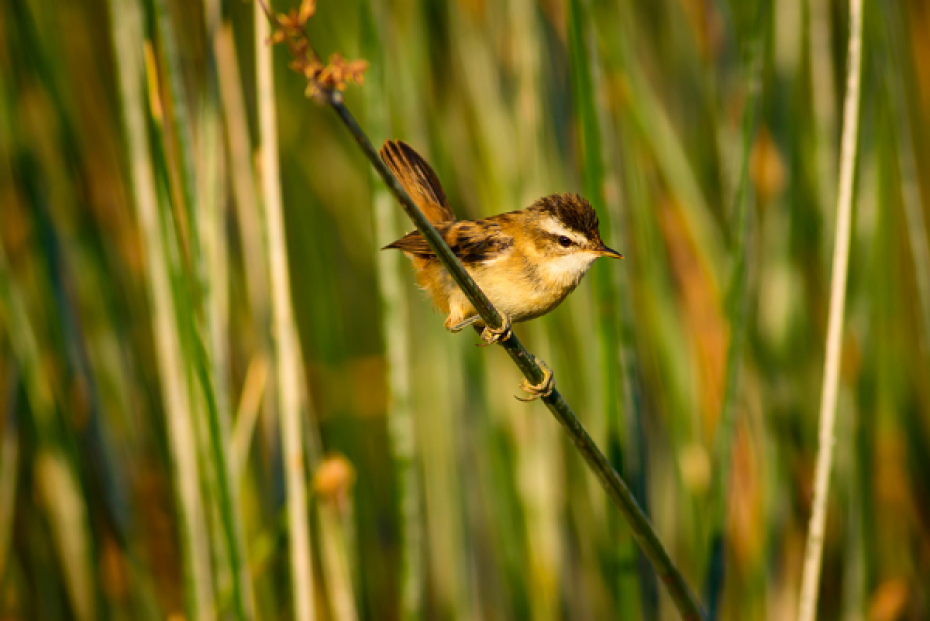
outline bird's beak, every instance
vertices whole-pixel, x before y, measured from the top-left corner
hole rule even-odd
[[[623,259],[623,255],[603,245],[598,248],[594,250],[598,255],[610,258]]]

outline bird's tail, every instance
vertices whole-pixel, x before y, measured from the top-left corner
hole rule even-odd
[[[431,224],[456,220],[437,176],[431,166],[412,147],[401,141],[386,141],[380,150],[380,156]]]

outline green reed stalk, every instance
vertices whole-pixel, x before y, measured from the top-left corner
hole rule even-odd
[[[222,127],[215,61],[207,81],[207,89],[198,123],[200,128],[199,160],[202,164],[202,173],[199,177],[199,203],[202,209],[202,224],[197,232],[204,256],[206,277],[204,291],[208,349],[217,403],[225,438],[229,438],[231,404],[229,371],[230,355],[227,337],[230,325],[229,288],[229,250],[225,232],[226,178],[226,164],[222,142]],[[208,39],[215,40],[219,32],[219,1],[205,1],[205,17]]]
[[[807,539],[799,600],[798,621],[813,621],[816,615],[827,507],[835,434],[839,373],[851,228],[853,193],[859,122],[862,31],[862,0],[850,0],[850,26],[848,46],[847,76],[840,158],[839,184],[837,202],[837,215],[826,350],[820,417],[819,446],[815,470],[811,516]]]
[[[243,395],[249,399],[240,401],[233,439],[233,462],[240,474],[244,471],[252,436],[262,400],[270,401],[265,390],[271,346],[269,339],[269,272],[263,237],[262,212],[257,189],[241,78],[232,28],[228,22],[224,22],[213,33],[213,47],[226,141],[230,183],[236,210],[239,234],[242,244],[244,282],[247,292],[255,352],[247,378],[255,380],[244,384]]]
[[[198,470],[186,383],[182,369],[178,330],[174,322],[173,301],[169,277],[169,264],[162,241],[165,236],[159,215],[143,103],[144,82],[142,48],[142,10],[138,2],[111,2],[113,40],[118,68],[118,78],[133,195],[146,259],[146,274],[152,308],[152,318],[157,360],[170,441],[171,461],[185,570],[186,593],[189,613],[195,621],[206,621],[214,617],[213,586],[203,507],[198,487]]]
[[[884,25],[884,47],[887,70],[883,74],[893,114],[898,159],[900,167],[902,200],[910,249],[915,272],[920,326],[922,330],[921,353],[924,361],[923,368],[930,373],[930,247],[928,243],[926,221],[922,207],[921,186],[918,180],[918,167],[905,85],[904,72],[911,68],[899,50],[895,34],[903,31],[898,14],[902,7],[894,4],[880,3]]]
[[[343,507],[337,498],[322,498],[318,503],[318,515],[321,533],[320,552],[322,565],[327,579],[333,621],[357,621],[359,617],[355,601],[348,541],[350,534],[345,527],[350,525],[341,518],[342,509],[350,511],[349,507]],[[350,505],[352,500],[347,499],[345,504]]]
[[[232,559],[233,596],[241,599],[246,618],[255,618],[256,614],[251,572],[245,540],[239,478],[241,461],[237,460],[232,443],[232,402],[230,384],[230,355],[227,339],[230,327],[229,282],[229,253],[226,235],[225,219],[227,161],[224,157],[222,130],[226,125],[221,117],[219,74],[216,43],[222,34],[220,1],[205,1],[206,38],[214,42],[214,55],[208,76],[203,119],[202,146],[204,167],[203,182],[203,219],[199,230],[208,279],[204,284],[205,316],[209,332],[209,352],[217,412],[216,419],[210,421],[215,430],[211,435],[213,445],[223,449],[215,453],[214,464],[220,475],[220,484],[227,490],[229,507],[223,506],[224,493],[220,492],[221,512],[225,513],[228,509],[227,539]]]
[[[611,214],[606,207],[604,187],[605,173],[601,139],[602,130],[598,116],[589,47],[587,7],[579,0],[570,0],[567,5],[570,73],[578,134],[581,138],[581,175],[585,195],[598,213],[602,228],[606,231],[611,231]],[[621,415],[621,396],[616,378],[621,378],[618,333],[616,327],[616,293],[610,278],[610,273],[603,270],[595,270],[598,279],[596,288],[598,329],[602,360],[605,368],[604,377],[608,425],[613,429],[618,429]]]
[[[621,3],[621,21],[631,26],[620,28],[623,34],[617,44],[624,57],[624,73],[622,77],[629,94],[624,100],[627,112],[645,143],[649,145],[668,187],[682,205],[682,213],[686,220],[688,228],[695,240],[695,250],[711,267],[711,273],[716,274],[723,264],[723,249],[720,235],[694,168],[688,157],[683,141],[676,132],[671,119],[654,87],[650,83],[639,64],[635,62],[631,40],[635,35],[632,25],[636,23],[634,11],[625,3]]]
[[[243,248],[243,265],[253,328],[259,351],[264,355],[267,351],[266,335],[268,330],[269,304],[269,294],[267,257],[262,237],[262,212],[256,183],[242,83],[232,27],[227,21],[214,34],[213,47],[217,70],[217,79],[220,92],[229,165],[230,181]]]
[[[177,172],[185,209],[190,253],[189,271],[183,275],[175,301],[179,320],[185,325],[181,332],[183,350],[200,387],[207,415],[209,460],[215,479],[215,490],[232,581],[233,606],[238,619],[250,619],[254,617],[249,573],[241,533],[241,516],[236,501],[238,496],[232,486],[231,468],[227,454],[228,434],[222,421],[216,398],[215,379],[212,374],[212,363],[203,339],[205,316],[205,306],[209,306],[213,293],[208,286],[207,273],[210,264],[201,247],[201,227],[210,223],[201,224],[200,205],[197,200],[195,158],[178,53],[173,26],[168,11],[167,0],[158,0],[155,4],[157,22],[164,54],[167,87],[171,105],[170,125],[176,141]]]
[[[272,330],[274,337],[280,431],[282,439],[290,539],[291,588],[296,621],[309,621],[315,618],[314,588],[311,570],[311,553],[307,505],[308,497],[305,474],[306,461],[302,444],[300,352],[291,304],[291,296],[287,262],[280,180],[273,72],[271,47],[267,45],[270,29],[260,4],[255,2],[255,40],[260,146],[260,165],[265,212],[264,224],[266,235],[271,284]]]
[[[751,40],[747,64],[746,99],[742,122],[742,152],[739,177],[733,211],[736,217],[733,268],[727,296],[728,311],[731,334],[727,356],[725,389],[717,431],[714,438],[714,479],[711,492],[712,513],[709,559],[705,577],[705,599],[710,620],[718,618],[720,598],[725,578],[726,533],[729,485],[732,474],[731,451],[736,423],[736,412],[747,329],[750,298],[749,275],[750,250],[754,246],[749,241],[754,219],[755,197],[750,181],[749,169],[753,143],[756,136],[762,96],[762,54],[765,47],[765,38],[760,34]],[[767,14],[763,9],[758,18],[760,28],[766,28]]]
[[[632,449],[626,461],[627,477],[633,476],[633,488],[640,503],[648,516],[648,491],[645,484],[645,454],[635,439],[624,442],[624,437],[635,433],[641,424],[638,419],[641,414],[634,398],[635,382],[634,368],[620,335],[620,326],[634,326],[631,303],[621,303],[614,272],[597,268],[594,273],[598,332],[603,364],[603,380],[608,430],[608,455],[615,467],[624,462],[625,448]],[[568,4],[568,32],[572,90],[579,135],[582,139],[581,175],[585,194],[598,211],[604,232],[615,232],[620,227],[612,226],[613,215],[608,207],[605,194],[606,168],[602,141],[603,127],[598,112],[595,66],[597,58],[591,48],[595,40],[588,4],[580,0],[571,0]],[[638,563],[640,584],[642,615],[646,620],[657,617],[656,586],[653,572]],[[623,616],[637,615],[636,603],[618,592],[613,602],[625,606]],[[622,566],[629,552],[622,547],[611,552],[612,561],[617,568]],[[626,431],[624,421],[632,421],[632,429]],[[632,331],[625,330],[628,337]]]
[[[208,376],[224,442],[229,436],[229,402],[225,336],[228,332],[228,317],[223,311],[228,276],[222,249],[226,240],[219,228],[220,192],[218,181],[220,161],[217,151],[217,113],[213,93],[208,93],[200,108],[196,123],[198,151],[196,155],[198,165],[196,205],[200,212],[198,228],[193,232],[201,249],[201,257],[204,262],[202,295],[203,327],[202,335],[208,368]],[[231,580],[237,579],[228,571],[230,564],[224,551],[223,530],[212,525],[222,523],[217,476],[211,465],[211,435],[204,411],[205,403],[198,398],[194,418],[204,477],[202,484],[204,497],[207,503],[213,554],[213,565],[217,591],[220,598],[218,605],[222,609],[224,592],[229,592]],[[192,302],[184,301],[185,306],[193,306]]]
[[[38,495],[48,519],[66,588],[76,619],[87,621],[96,618],[97,606],[91,559],[91,540],[87,507],[79,491],[79,480],[73,465],[57,440],[56,406],[53,387],[41,361],[42,352],[21,292],[14,281],[4,249],[0,243],[0,325],[4,325],[10,337],[14,356],[22,370],[22,379],[38,436],[38,445],[34,459],[34,474]]]
[[[9,552],[13,529],[13,517],[15,513],[17,480],[19,472],[19,456],[20,444],[18,422],[16,415],[15,402],[21,375],[15,363],[10,369],[8,378],[5,384],[5,393],[8,397],[4,405],[6,411],[2,424],[2,439],[0,439],[0,584],[4,583],[5,574],[10,558]]]
[[[177,159],[177,166],[173,176],[180,192],[186,232],[181,238],[185,245],[182,249],[188,253],[189,267],[193,277],[194,291],[193,302],[198,305],[194,312],[199,319],[202,315],[200,288],[205,284],[206,275],[203,271],[205,264],[202,259],[199,232],[199,205],[196,194],[196,174],[193,142],[191,136],[191,125],[181,69],[181,62],[167,0],[156,0],[153,4],[164,62],[164,75],[167,81],[167,88],[163,93],[170,105],[168,124],[175,142],[173,153]]]
[[[512,466],[525,518],[524,551],[522,555],[529,570],[518,569],[525,574],[523,587],[526,591],[532,620],[545,621],[558,618],[565,602],[559,586],[567,573],[562,538],[563,515],[571,502],[562,476],[565,471],[558,429],[520,404],[511,404],[511,433],[520,440],[515,443],[516,456]],[[546,181],[551,179],[544,157],[548,126],[543,96],[547,73],[544,69],[543,55],[546,47],[543,37],[543,23],[534,0],[517,0],[508,3],[509,31],[515,56],[515,66],[518,89],[512,110],[511,123],[516,128],[517,158],[519,168],[511,166],[512,176],[519,180],[518,206],[525,205],[545,193]],[[539,348],[550,342],[550,334],[537,323],[534,341]],[[483,90],[475,93],[471,105],[477,111],[487,106]],[[506,155],[510,152],[509,145],[494,147],[495,154]],[[505,477],[509,464],[499,466]],[[477,118],[483,121],[487,115],[479,114]]]
[[[402,277],[403,257],[400,253],[389,253],[379,257],[377,264],[385,355],[387,360],[388,408],[388,427],[400,508],[401,562],[399,581],[401,589],[401,618],[410,621],[421,618],[423,613],[423,557],[421,503],[421,483],[418,471],[418,453],[414,418],[410,400],[408,312]],[[374,135],[387,136],[388,99],[385,88],[383,70],[377,64],[371,68],[365,93],[365,118]],[[400,237],[402,233],[397,226],[390,194],[372,173],[371,182],[371,198],[375,235],[380,244]],[[384,56],[383,40],[379,27],[384,18],[381,2],[372,2],[362,9],[361,23],[364,57],[379,58]]]

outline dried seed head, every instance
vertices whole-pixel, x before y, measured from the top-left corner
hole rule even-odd
[[[316,10],[316,0],[302,0],[298,13],[298,17],[301,23],[304,24],[313,16]]]
[[[353,466],[342,454],[334,453],[326,457],[318,468],[313,478],[313,488],[316,494],[341,506],[347,499],[356,478]]]
[[[327,96],[341,100],[341,93],[350,82],[361,86],[364,81],[364,73],[368,67],[368,62],[364,59],[349,61],[337,53],[331,56],[328,64],[322,64],[309,44],[305,29],[307,21],[315,14],[317,0],[302,0],[299,9],[291,9],[287,14],[278,14],[272,18],[277,27],[268,40],[269,45],[287,41],[292,58],[289,67],[294,71],[302,74],[307,81],[305,95],[321,103],[325,103]]]
[[[274,45],[282,42],[286,40],[287,36],[286,32],[282,29],[278,28],[279,29],[275,29],[266,42],[269,45]]]

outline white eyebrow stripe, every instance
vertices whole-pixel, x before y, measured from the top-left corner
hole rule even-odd
[[[579,245],[583,245],[587,243],[587,239],[579,233],[568,229],[557,220],[553,218],[547,218],[542,223],[542,228],[547,232],[556,236],[565,236],[572,240]]]

